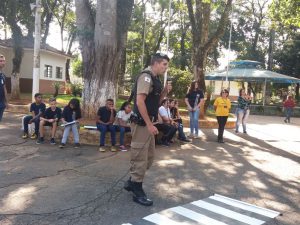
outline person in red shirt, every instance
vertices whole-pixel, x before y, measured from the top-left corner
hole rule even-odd
[[[295,108],[295,103],[292,97],[293,96],[288,96],[288,98],[285,102],[284,100],[284,106],[283,104],[285,111],[285,113],[286,117],[284,121],[286,123],[290,123],[290,118],[292,114],[293,110],[294,106]]]

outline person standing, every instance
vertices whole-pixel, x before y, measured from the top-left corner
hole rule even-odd
[[[6,77],[2,71],[5,65],[6,61],[4,55],[0,54],[0,122],[1,122],[5,108],[8,108],[8,100],[7,96],[6,81]]]
[[[244,89],[240,89],[239,93],[237,109],[236,110],[236,118],[237,116],[236,127],[235,132],[238,133],[240,124],[242,123],[243,129],[243,133],[247,134],[246,127],[246,123],[250,113],[250,107],[249,107],[251,103],[251,96],[247,95]]]
[[[152,56],[150,66],[146,69],[137,77],[134,88],[134,107],[133,111],[134,113],[131,117],[131,130],[132,134],[131,151],[131,156],[130,179],[124,184],[124,189],[133,193],[133,201],[144,206],[149,206],[153,205],[153,201],[147,198],[142,186],[146,171],[146,170],[150,168],[154,160],[155,142],[155,135],[158,134],[158,130],[154,125],[158,118],[158,110],[160,103],[171,89],[171,84],[167,83],[166,87],[163,90],[161,82],[158,77],[160,75],[164,75],[168,67],[169,62],[169,58],[166,54],[157,53]]]
[[[229,93],[227,89],[223,89],[221,92],[221,97],[216,98],[215,102],[214,103],[214,108],[216,112],[216,115],[219,127],[218,130],[218,142],[220,143],[224,143],[223,136],[224,131],[225,127],[228,117],[231,106],[231,102],[229,98],[228,97]]]
[[[288,96],[287,100],[285,101],[284,102],[285,113],[286,117],[284,121],[286,123],[290,123],[290,118],[293,112],[293,108],[295,107],[295,103],[292,97],[293,96]]]
[[[185,102],[187,106],[189,112],[190,122],[190,133],[189,137],[192,138],[199,138],[198,131],[199,133],[198,122],[199,124],[199,119],[200,107],[204,100],[204,95],[202,91],[203,90],[200,90],[199,82],[197,81],[192,81],[192,82],[189,88],[188,92],[185,97]]]

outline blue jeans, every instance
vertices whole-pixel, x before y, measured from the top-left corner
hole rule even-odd
[[[291,117],[293,112],[293,108],[285,108],[285,113],[286,117],[285,121],[286,119],[289,123],[290,121],[290,117]]]
[[[65,126],[63,134],[63,137],[61,143],[66,144],[70,131],[71,129],[73,133],[74,143],[79,143],[79,133],[78,128],[76,123],[71,125]]]
[[[178,129],[177,127],[178,133],[178,138],[182,140],[185,140],[186,138],[185,134],[183,130],[183,126],[182,123],[178,123]]]
[[[198,128],[199,130],[198,126],[199,116],[200,110],[199,108],[195,111],[189,112],[190,122],[190,133],[193,134],[198,135]]]
[[[0,102],[0,122],[1,122],[3,115],[4,111],[6,107],[5,103]]]
[[[100,132],[101,133],[100,136],[100,146],[104,146],[105,144],[105,137],[107,131],[108,133],[108,130],[111,134],[111,142],[112,146],[115,146],[116,142],[116,130],[114,125],[98,124],[97,123],[97,128]]]
[[[250,110],[249,109],[245,110],[240,108],[237,108],[236,111],[236,115],[237,119],[236,124],[236,132],[238,132],[240,124],[242,123],[244,133],[245,131],[246,133],[246,123],[250,113]]]
[[[24,123],[23,125],[24,129],[24,133],[27,133],[28,135],[28,126],[29,122],[33,117],[30,115],[26,116],[24,118]],[[37,117],[32,121],[35,125],[35,134],[38,135],[39,135],[39,125],[40,119],[41,118]]]
[[[131,132],[131,131],[130,127],[128,127],[118,126],[118,128],[120,132],[120,145],[124,145],[124,140],[125,132]]]

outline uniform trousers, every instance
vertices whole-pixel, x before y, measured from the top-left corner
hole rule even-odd
[[[130,168],[131,180],[135,182],[143,182],[144,177],[146,172],[151,166],[154,160],[155,144],[155,139],[154,135],[149,132],[147,127],[145,126],[141,126],[134,123],[131,123],[131,131],[132,135],[131,148],[130,154],[131,152],[131,166]]]

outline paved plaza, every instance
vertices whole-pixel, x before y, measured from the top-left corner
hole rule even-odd
[[[20,123],[22,115],[5,112],[3,121],[0,125],[0,225],[119,225],[123,223],[129,223],[165,209],[183,205],[198,200],[206,198],[214,194],[218,194],[266,208],[278,211],[283,215],[266,223],[268,225],[300,225],[300,118],[292,118],[291,124],[285,124],[282,117],[249,116],[248,134],[236,133],[232,130],[226,130],[224,135],[226,143],[220,144],[216,142],[216,129],[201,129],[201,139],[195,139],[192,143],[179,145],[177,142],[170,147],[158,147],[156,153],[156,159],[152,168],[148,171],[144,185],[146,193],[153,199],[154,203],[153,207],[145,207],[138,205],[132,201],[132,196],[122,188],[124,183],[128,178],[129,160],[130,152],[100,153],[97,146],[84,145],[78,150],[69,145],[65,150],[49,144],[36,145],[34,141],[21,139]]]

